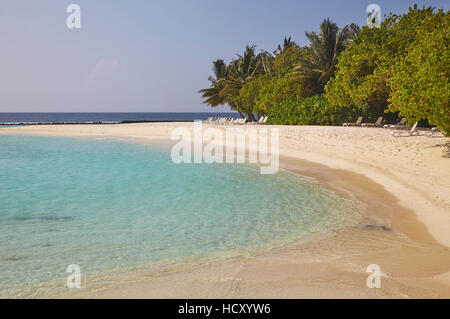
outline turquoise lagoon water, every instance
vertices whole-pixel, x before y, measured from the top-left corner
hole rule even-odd
[[[261,175],[258,166],[222,164],[173,164],[170,158],[170,149],[124,142],[102,140],[0,135],[0,295],[7,296],[9,291],[18,291],[34,285],[42,285],[60,278],[63,285],[68,264],[78,264],[83,274],[98,273],[146,265],[172,265],[186,260],[239,255],[284,244],[293,240],[310,238],[312,234],[320,234],[354,222],[357,215],[353,203],[342,199],[307,179],[282,171],[274,175]]]

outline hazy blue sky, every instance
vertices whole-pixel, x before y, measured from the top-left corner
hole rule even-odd
[[[121,0],[71,0],[2,0],[0,6],[0,112],[54,111],[58,112],[118,111],[211,111],[209,107],[202,105],[198,90],[209,85],[207,78],[211,73],[212,61],[220,57],[228,61],[237,53],[241,53],[246,44],[255,44],[260,49],[273,50],[287,36],[291,36],[300,45],[306,44],[305,31],[317,30],[320,22],[328,16],[340,26],[353,22],[361,25],[365,24],[367,4],[374,3],[380,5],[383,14],[388,12],[403,13],[411,4],[428,5],[449,10],[450,0],[435,1],[379,0],[370,1],[352,0],[341,1],[323,0],[304,1],[300,0],[281,1],[249,0],[181,0],[177,1]],[[66,6],[74,2],[81,6],[82,26],[81,30],[71,30],[66,27]],[[228,107],[220,107],[215,110],[226,111]]]

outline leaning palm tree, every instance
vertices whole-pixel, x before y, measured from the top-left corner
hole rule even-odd
[[[220,60],[213,61],[213,72],[215,76],[211,76],[207,79],[211,82],[211,86],[209,88],[198,90],[202,94],[202,98],[205,99],[203,103],[207,104],[213,107],[224,104],[225,102],[225,97],[221,93],[226,85],[225,80],[227,76],[228,72],[227,67],[223,60],[219,59]]]
[[[237,54],[237,59],[232,60],[228,66],[223,63],[223,60],[214,61],[214,65],[213,70],[216,77],[210,77],[211,87],[199,90],[205,100],[204,103],[214,107],[223,104],[227,104],[233,109],[239,112],[241,116],[246,112],[250,121],[254,121],[255,119],[251,111],[239,109],[234,102],[239,93],[240,89],[249,81],[253,79],[257,76],[266,72],[270,65],[268,58],[264,53],[259,54],[255,54],[255,46],[247,46],[242,55]]]
[[[355,38],[359,32],[359,27],[354,24],[348,25],[341,29],[329,19],[325,19],[321,24],[319,34],[312,32],[304,32],[310,43],[309,51],[307,57],[294,67],[291,76],[295,79],[302,81],[305,86],[310,88],[313,94],[322,93],[326,84],[330,78],[334,75],[335,69],[339,56],[351,40]]]

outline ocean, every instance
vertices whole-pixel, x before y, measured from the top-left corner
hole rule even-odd
[[[197,113],[181,112],[163,113],[159,112],[145,113],[8,113],[0,112],[0,125],[46,124],[58,124],[81,123],[103,123],[107,124],[112,123],[152,122],[190,121],[201,120],[205,120],[210,117],[229,117],[238,118],[239,114],[236,112],[223,113],[205,112]]]
[[[341,198],[310,180],[285,171],[272,175],[261,175],[258,166],[239,164],[174,164],[171,160],[169,148],[97,138],[74,138],[0,135],[0,297],[56,297],[66,289],[67,267],[74,264],[80,267],[84,286],[118,275],[119,281],[126,277],[132,269],[143,269],[151,273],[169,267],[173,269],[189,263],[251,255],[299,240],[309,240],[315,236],[324,236],[339,228],[355,224],[357,212],[352,202]]]

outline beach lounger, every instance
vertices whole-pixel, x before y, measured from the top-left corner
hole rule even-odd
[[[420,136],[424,135],[423,132],[421,132],[417,130],[418,122],[416,122],[409,131],[401,132],[393,132],[392,135],[396,137],[403,137],[416,136]]]
[[[229,122],[229,118],[223,118],[223,121],[219,124],[224,125],[229,124],[230,120]]]
[[[361,126],[361,124],[363,119],[364,118],[360,116],[355,123],[344,123],[343,126]]]
[[[257,122],[252,122],[246,123],[250,125],[261,124],[263,122],[264,118],[264,116],[261,116]]]
[[[364,123],[360,125],[363,127],[381,127],[383,119],[383,117],[379,117],[375,123]]]
[[[394,125],[390,124],[385,125],[383,126],[384,128],[399,129],[404,129],[409,128],[406,125],[406,118],[402,118],[398,123]]]
[[[433,127],[430,132],[426,132],[425,135],[427,137],[445,137],[445,134],[440,130],[435,127]]]
[[[406,124],[406,118],[404,123],[403,121],[403,126],[402,124],[396,125],[393,127],[392,128],[396,130],[410,130],[412,127],[411,126]]]
[[[268,119],[267,115],[266,117],[262,116],[258,121],[259,122],[252,122],[248,124],[266,124]]]
[[[226,118],[224,117],[222,118],[220,118],[219,121],[218,120],[216,124],[223,124],[226,120]]]
[[[227,118],[226,122],[224,124],[228,125],[233,124],[234,120],[232,117],[228,117],[230,118]]]

